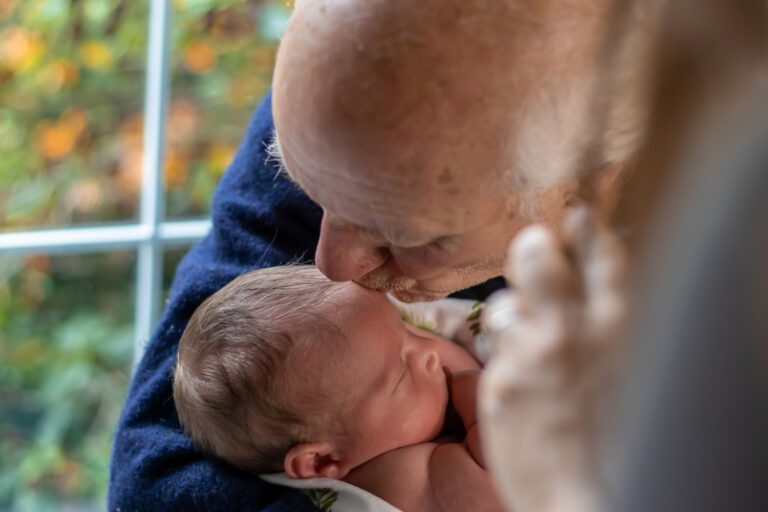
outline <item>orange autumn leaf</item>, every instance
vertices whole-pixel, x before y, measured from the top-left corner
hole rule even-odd
[[[166,154],[164,171],[166,189],[170,189],[175,188],[181,185],[186,181],[188,173],[188,160],[184,155],[172,149],[169,149]]]
[[[183,145],[193,137],[197,131],[202,121],[201,116],[200,107],[190,100],[183,98],[177,98],[172,101],[169,107],[166,138],[169,145],[174,146],[179,146]]]
[[[21,72],[26,70],[33,66],[39,59],[45,51],[45,45],[41,37],[37,34],[19,27],[14,26],[6,30],[2,35],[2,42],[0,45],[0,62],[3,62],[11,71]]]
[[[130,115],[120,123],[119,130],[119,137],[124,150],[130,147],[136,147],[141,148],[143,141],[143,116],[141,112]]]
[[[135,113],[122,121],[119,128],[119,139],[120,143],[119,162],[117,177],[117,182],[122,193],[131,196],[137,195],[141,187],[142,169],[143,164],[142,155],[143,150],[142,146],[143,142],[143,117],[141,113]]]
[[[120,157],[119,166],[117,176],[117,182],[122,193],[131,196],[137,195],[141,187],[142,172],[143,162],[142,158],[141,147],[138,147],[136,150],[123,152]]]
[[[197,40],[187,45],[183,52],[182,59],[185,67],[194,73],[201,74],[211,71],[215,66],[217,61],[216,54],[209,44],[201,40]]]
[[[67,59],[58,59],[46,65],[38,74],[37,77],[39,84],[51,92],[56,93],[64,87],[72,86],[79,80],[80,74],[78,67],[73,63]]]
[[[73,150],[77,137],[75,133],[66,126],[56,122],[42,121],[38,126],[35,132],[35,144],[38,152],[44,157],[48,159],[56,159],[61,158],[69,154]]]
[[[37,150],[45,159],[58,159],[66,156],[71,153],[75,145],[87,126],[88,121],[87,114],[82,110],[70,108],[57,120],[45,120],[39,123],[35,131],[35,143]]]
[[[88,116],[86,112],[80,109],[74,108],[70,108],[61,116],[60,123],[75,132],[76,136],[79,137],[83,132],[87,126],[88,120]]]
[[[79,69],[73,62],[67,59],[58,59],[50,64],[50,71],[52,78],[59,87],[66,86],[70,86],[77,82],[80,76]]]
[[[17,0],[0,0],[0,19],[8,19],[13,12],[17,4]]]

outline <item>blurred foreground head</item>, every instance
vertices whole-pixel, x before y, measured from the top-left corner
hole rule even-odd
[[[602,69],[612,3],[608,0],[555,0],[499,1],[427,0],[419,3],[402,0],[317,0],[298,3],[280,48],[274,77],[273,106],[277,134],[274,149],[292,179],[325,210],[316,258],[319,267],[331,280],[354,280],[368,287],[394,291],[401,300],[434,299],[501,274],[506,246],[521,227],[533,220],[557,224],[565,207],[586,188],[597,203],[610,203],[609,191],[636,138],[639,121],[631,104],[625,104],[609,123],[595,123],[593,112],[606,92]]]
[[[635,170],[626,186],[634,190],[617,213],[617,222],[644,224],[637,258],[633,318],[627,332],[630,355],[626,391],[615,400],[621,404],[613,447],[607,454],[616,483],[611,510],[631,511],[718,510],[765,510],[768,506],[768,491],[762,478],[768,470],[768,396],[765,377],[768,372],[768,324],[765,313],[768,302],[768,205],[765,200],[768,185],[768,122],[768,4],[763,0],[678,0],[666,2],[652,53],[654,68],[649,107],[647,137],[641,142]]]

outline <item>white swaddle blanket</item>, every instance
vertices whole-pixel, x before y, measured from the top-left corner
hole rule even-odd
[[[317,508],[324,512],[403,512],[387,502],[365,490],[343,481],[328,478],[292,479],[284,473],[261,475],[262,479],[268,482],[301,490],[305,493]]]
[[[434,306],[438,303],[405,304],[391,299],[399,309],[404,320],[414,325],[430,330],[455,341],[474,354],[481,362],[487,358],[486,349],[476,344],[481,309],[478,304],[471,301],[456,299],[441,299],[439,308]],[[260,475],[263,480],[275,484],[298,489],[305,493],[317,508],[324,512],[403,512],[397,508],[371,493],[344,481],[326,478],[296,479],[291,478],[284,473]]]

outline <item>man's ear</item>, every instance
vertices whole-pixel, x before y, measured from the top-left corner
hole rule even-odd
[[[337,479],[343,478],[347,472],[342,470],[340,463],[332,445],[327,442],[314,442],[310,443],[303,443],[293,446],[286,455],[284,461],[284,470],[289,477],[299,479],[322,477]]]

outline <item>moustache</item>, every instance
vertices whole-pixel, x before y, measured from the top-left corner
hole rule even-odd
[[[375,290],[395,292],[404,291],[414,287],[418,284],[415,279],[403,276],[394,276],[378,269],[365,275],[354,282],[364,287]]]

